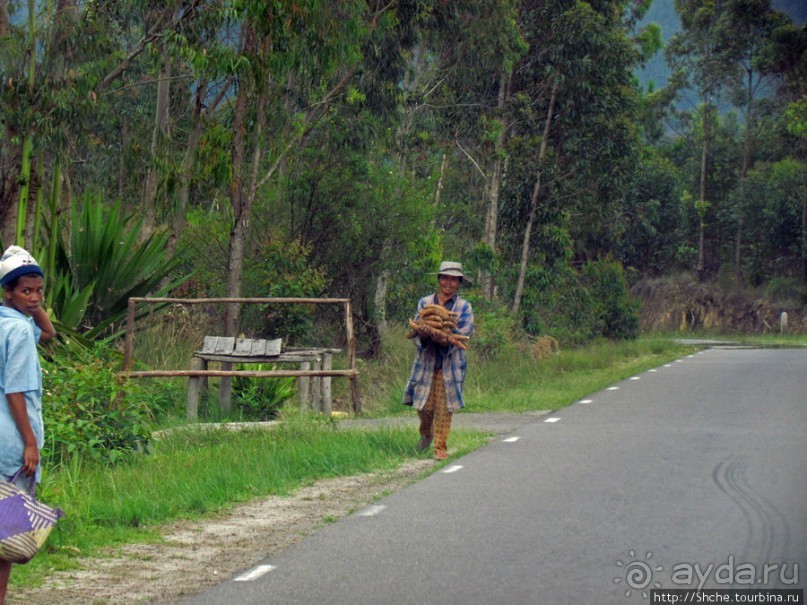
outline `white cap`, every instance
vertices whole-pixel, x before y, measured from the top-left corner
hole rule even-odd
[[[43,272],[32,255],[24,249],[18,246],[10,246],[3,254],[2,258],[0,258],[0,284],[4,286],[15,279],[21,276],[30,274],[44,276]]]

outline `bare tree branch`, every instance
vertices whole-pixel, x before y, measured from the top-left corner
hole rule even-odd
[[[185,20],[193,16],[202,0],[194,0],[186,10],[177,12],[177,16],[165,27],[162,26],[171,11],[167,10],[162,13],[155,24],[141,40],[132,52],[114,69],[104,77],[98,88],[100,90],[104,90],[125,73],[129,68],[134,60],[145,51],[148,46],[162,36],[165,31],[170,30],[174,30]]]
[[[474,159],[461,145],[457,139],[455,139],[455,143],[459,149],[463,152],[476,168],[480,174],[483,178],[487,179],[487,177],[479,165]]]

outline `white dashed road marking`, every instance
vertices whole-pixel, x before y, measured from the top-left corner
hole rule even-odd
[[[373,505],[364,509],[358,513],[359,516],[363,516],[367,517],[374,516],[378,514],[383,511],[387,507],[384,505]]]
[[[551,417],[553,418],[549,418],[544,421],[546,423],[555,423],[559,421],[560,419],[560,417]]]
[[[521,438],[518,436],[513,436],[515,437],[510,437],[503,440],[503,442],[508,443],[513,443],[519,440]]]
[[[444,469],[442,472],[448,474],[456,472],[462,469],[464,467],[461,465],[453,465]]]
[[[259,566],[250,571],[235,578],[233,581],[240,582],[254,581],[255,580],[272,570],[276,567],[272,565],[259,565]]]

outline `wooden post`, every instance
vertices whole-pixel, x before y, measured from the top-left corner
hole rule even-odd
[[[202,393],[206,387],[206,379],[202,376],[189,376],[188,388],[186,416],[189,421],[197,420],[198,415],[198,408]],[[190,363],[190,371],[207,370],[207,361],[193,356]]]
[[[353,327],[353,322],[351,304],[349,300],[344,303],[345,307],[346,336],[348,352],[348,363],[351,370],[356,370],[356,344]],[[359,391],[358,378],[358,374],[353,374],[350,379],[353,410],[356,415],[361,414],[361,400]]]
[[[310,378],[307,376],[301,376],[298,381],[299,387],[300,411],[305,412],[310,409],[309,401],[310,391]],[[311,362],[302,362],[300,366],[301,371],[306,371],[310,370]]]
[[[133,335],[135,320],[135,302],[131,297],[128,301],[128,308],[126,330],[123,369],[128,371],[131,367],[133,354]]]
[[[232,377],[226,376],[221,378],[219,396],[219,400],[221,411],[226,414],[232,410]],[[227,371],[232,370],[234,364],[230,363],[221,363],[221,369]]]
[[[313,411],[322,413],[322,378],[319,376],[313,376],[311,383],[311,388],[312,400],[311,407]],[[322,365],[321,357],[314,357],[312,364],[312,369],[316,371],[321,371]]]
[[[332,408],[332,401],[331,376],[322,376],[322,401],[321,410],[323,414],[329,417],[331,416]],[[323,353],[322,369],[329,372],[332,368],[332,353]]]

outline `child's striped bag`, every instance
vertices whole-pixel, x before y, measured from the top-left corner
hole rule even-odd
[[[28,563],[42,546],[56,523],[65,514],[62,510],[45,505],[35,499],[36,483],[35,476],[31,476],[27,492],[14,483],[22,473],[22,468],[9,481],[0,480],[0,559],[16,563]]]

